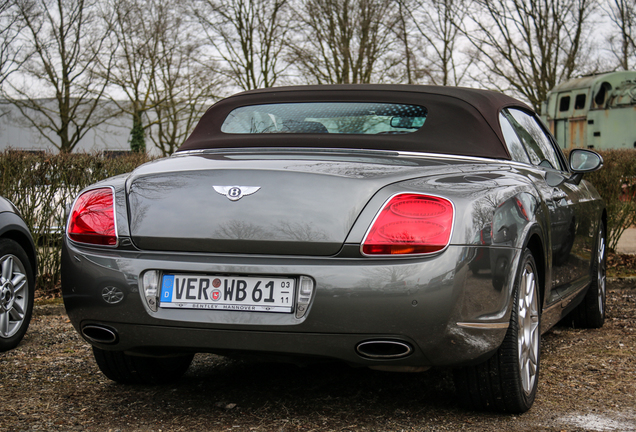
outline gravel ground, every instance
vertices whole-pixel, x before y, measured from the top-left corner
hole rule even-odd
[[[0,431],[44,430],[85,431],[364,431],[622,431],[636,431],[636,280],[610,282],[608,297],[608,318],[603,329],[581,330],[557,327],[543,337],[542,364],[539,392],[533,408],[522,416],[467,412],[456,407],[451,376],[448,370],[433,370],[420,374],[394,374],[329,364],[301,368],[285,365],[238,362],[212,355],[197,355],[191,368],[183,379],[172,385],[152,387],[119,385],[105,378],[94,363],[90,348],[72,328],[59,301],[36,306],[30,329],[21,345],[13,351],[0,354]]]

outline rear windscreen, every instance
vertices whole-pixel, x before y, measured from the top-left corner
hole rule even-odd
[[[424,125],[428,111],[423,106],[388,103],[350,102],[312,102],[310,103],[284,103],[244,106],[231,110],[221,127],[221,132],[228,134],[266,134],[270,133],[303,134],[330,133],[335,134],[403,134],[415,132]]]

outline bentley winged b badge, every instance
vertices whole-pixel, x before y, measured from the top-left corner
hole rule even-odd
[[[262,187],[248,186],[213,186],[214,190],[218,193],[225,196],[232,201],[236,201],[240,199],[244,196],[250,195],[255,193]]]

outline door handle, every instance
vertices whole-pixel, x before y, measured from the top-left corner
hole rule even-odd
[[[554,201],[559,201],[563,199],[567,198],[567,194],[564,192],[559,190],[553,192],[552,197]]]

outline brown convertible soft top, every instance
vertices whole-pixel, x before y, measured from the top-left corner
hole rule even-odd
[[[255,90],[240,93],[220,101],[207,110],[193,132],[178,151],[221,148],[343,148],[438,153],[504,159],[510,159],[499,125],[499,112],[506,107],[516,107],[529,111],[533,111],[526,104],[497,92],[467,88],[432,86],[400,85],[329,85],[284,87]],[[229,113],[237,107],[263,104],[299,102],[380,102],[419,105],[427,108],[428,114],[424,126],[414,133],[389,135],[325,134],[286,134],[282,133],[254,134],[228,134],[221,132],[221,126]]]

